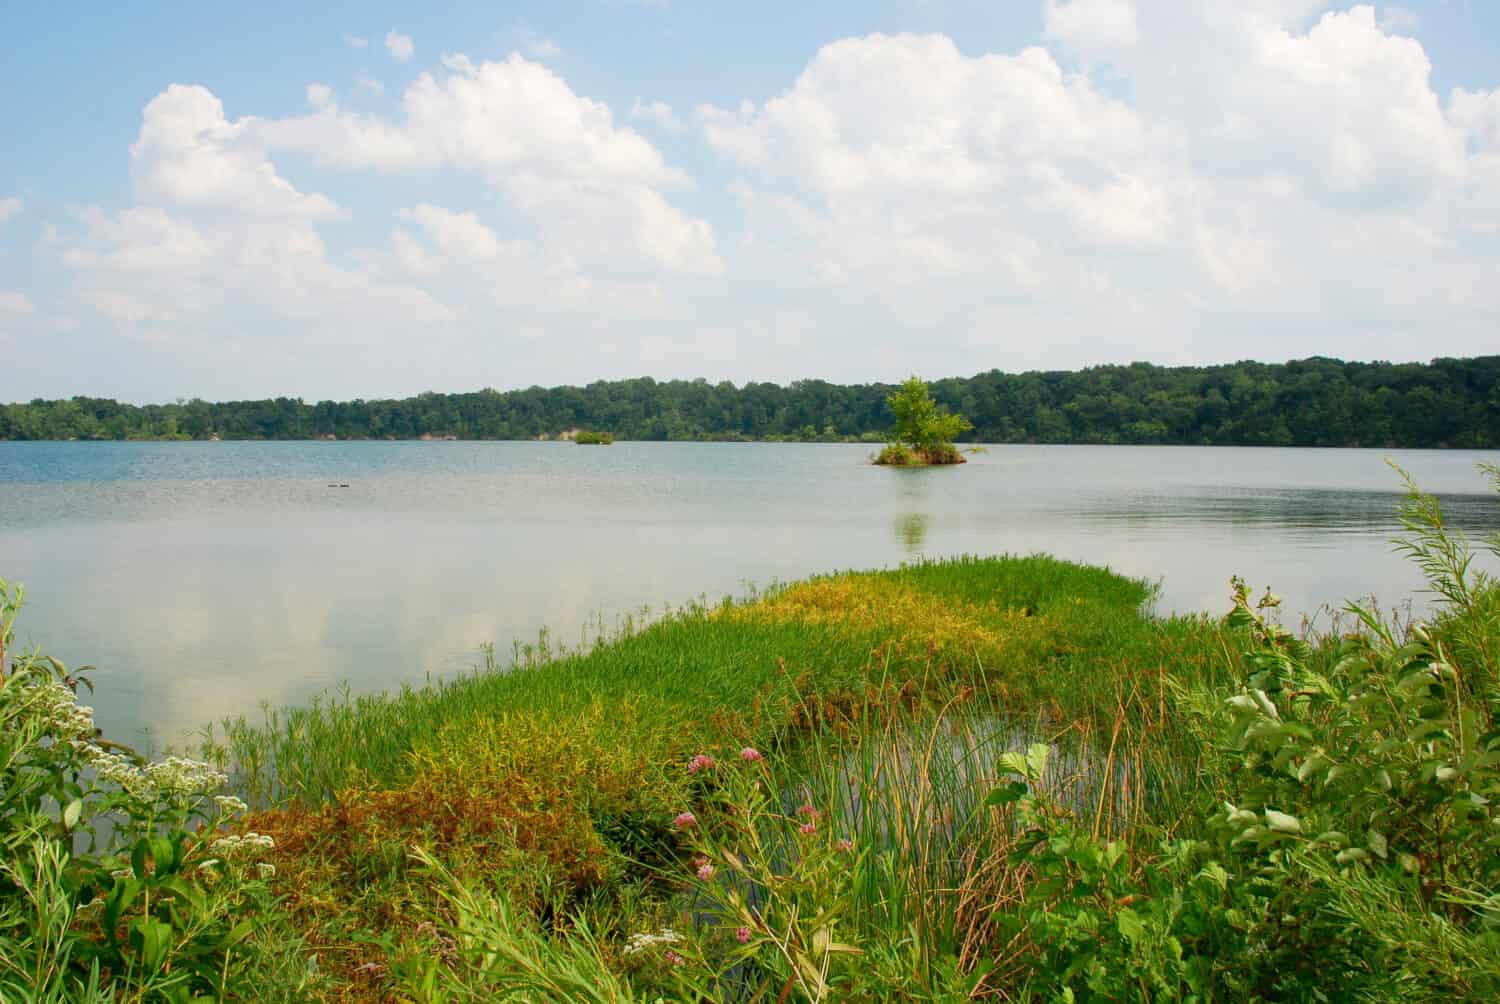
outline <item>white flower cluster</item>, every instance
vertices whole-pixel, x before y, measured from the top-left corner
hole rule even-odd
[[[272,836],[251,831],[244,834],[234,834],[216,839],[209,847],[212,852],[227,857],[243,853],[252,853],[259,850],[269,850],[275,848],[275,842]]]
[[[92,735],[95,730],[92,707],[78,705],[76,697],[72,690],[60,682],[53,680],[32,688],[33,709],[43,734],[54,736],[59,742],[76,742]]]
[[[73,743],[81,758],[95,773],[99,780],[116,785],[131,795],[143,798],[153,797],[155,793],[150,779],[129,758],[117,752],[107,751],[92,743],[80,740]]]
[[[105,750],[90,742],[75,740],[74,747],[100,780],[117,785],[132,796],[146,800],[165,799],[179,801],[208,793],[224,786],[228,777],[204,762],[173,756],[141,767],[122,754]],[[226,795],[229,802],[219,801],[221,809],[237,808],[243,812],[244,802]]]
[[[222,812],[229,813],[242,813],[248,810],[247,804],[239,798],[231,795],[220,795],[215,797],[215,803]]]
[[[183,798],[207,793],[223,787],[228,781],[227,776],[201,761],[170,756],[164,760],[151,763],[145,767],[145,773],[160,794],[168,797]]]
[[[633,955],[658,945],[667,944],[672,944],[682,941],[681,937],[671,929],[663,929],[655,934],[643,933],[638,933],[631,935],[622,951],[623,955]]]

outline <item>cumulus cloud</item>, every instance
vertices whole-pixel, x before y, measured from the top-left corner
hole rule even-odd
[[[1044,4],[1044,24],[1048,37],[1060,39],[1090,51],[1107,51],[1134,46],[1139,39],[1140,33],[1132,0],[1047,0]]]
[[[846,320],[874,301],[898,359],[966,355],[1054,365],[1126,358],[1199,359],[1330,351],[1411,356],[1416,332],[1441,329],[1448,345],[1483,351],[1487,313],[1500,308],[1500,295],[1481,277],[1500,263],[1461,234],[1495,220],[1500,201],[1500,104],[1492,93],[1456,92],[1445,106],[1431,87],[1429,62],[1420,44],[1384,25],[1369,6],[1323,12],[1321,3],[1284,0],[1183,5],[1167,0],[1047,0],[1042,13],[1055,48],[966,55],[946,36],[871,35],[822,47],[787,89],[763,102],[697,109],[704,139],[746,175],[733,191],[742,208],[745,234],[734,261]],[[1129,100],[1094,83],[1095,67],[1127,80]]]
[[[311,345],[358,340],[376,373],[415,326],[451,351],[410,351],[399,371],[431,373],[428,386],[465,386],[481,358],[520,381],[554,382],[642,372],[786,379],[815,374],[846,379],[1149,359],[1164,362],[1328,354],[1394,358],[1489,351],[1500,308],[1500,88],[1435,92],[1427,53],[1392,9],[1309,0],[1041,0],[1042,44],[1009,52],[977,52],[941,35],[873,35],[833,40],[767,96],[691,107],[641,99],[612,108],[578,91],[553,68],[520,54],[485,62],[447,53],[403,88],[389,114],[346,108],[332,85],[312,83],[302,115],[232,118],[207,87],[173,84],[147,105],[131,155],[134,203],[122,209],[85,208],[47,247],[81,298],[122,330],[211,342],[249,332],[284,332]],[[361,200],[362,247],[347,248],[340,184],[354,175],[405,175],[424,192],[374,209]],[[729,172],[730,183],[700,186],[654,144],[655,130],[699,138]]]
[[[392,30],[385,35],[384,42],[386,49],[397,62],[405,63],[411,60],[414,54],[414,43],[410,36]]]
[[[709,224],[672,206],[662,191],[689,185],[689,179],[639,133],[616,124],[608,106],[575,93],[554,70],[516,54],[503,61],[476,65],[462,54],[443,57],[444,73],[421,73],[403,93],[401,119],[357,114],[329,106],[305,117],[255,122],[255,136],[269,147],[296,150],[333,165],[399,171],[451,166],[480,173],[536,224],[554,247],[582,260],[607,261],[614,267],[715,275],[724,271]]]
[[[24,204],[19,197],[2,197],[0,201],[0,225],[3,225],[22,211]]]
[[[173,84],[151,101],[144,110],[142,127],[130,151],[136,193],[142,201],[274,216],[328,218],[341,214],[339,208],[322,194],[304,194],[279,175],[255,136],[252,120],[227,121],[221,101],[204,86]],[[309,100],[322,96],[331,102],[331,92],[316,85],[308,89]]]

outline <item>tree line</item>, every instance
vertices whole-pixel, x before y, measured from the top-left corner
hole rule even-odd
[[[1145,363],[1092,367],[1077,371],[1004,373],[997,370],[930,382],[933,400],[973,423],[962,442],[1500,448],[1500,355],[1419,363],[1354,362],[1318,357],[1276,364],[1245,362],[1213,366],[1163,367]],[[894,421],[887,400],[896,384],[840,384],[808,379],[789,384],[656,380],[647,377],[574,386],[449,394],[431,392],[404,399],[305,402],[294,398],[220,402],[197,400],[142,406],[89,397],[0,405],[0,440],[180,439],[410,439],[427,435],[477,439],[532,439],[582,427],[636,440],[723,440],[880,441]]]

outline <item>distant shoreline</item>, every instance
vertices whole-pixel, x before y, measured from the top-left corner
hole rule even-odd
[[[931,397],[940,408],[968,419],[974,430],[958,442],[1115,445],[1212,445],[1383,448],[1500,448],[1500,355],[1419,363],[1351,362],[1319,357],[1271,364],[1250,361],[1210,366],[1161,367],[1146,363],[1101,366],[1075,371],[1005,373],[998,370],[928,381]],[[894,419],[887,401],[892,383],[842,384],[807,379],[787,385],[640,378],[547,388],[422,394],[400,399],[307,402],[299,398],[137,405],[86,397],[0,405],[0,440],[220,438],[224,440],[391,439],[528,440],[582,428],[611,433],[618,441],[855,442],[882,445]]]

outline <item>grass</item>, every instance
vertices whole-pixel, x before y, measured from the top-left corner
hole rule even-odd
[[[682,766],[696,753],[754,746],[773,754],[786,787],[828,793],[860,832],[893,851],[922,840],[923,854],[888,862],[885,877],[868,885],[861,899],[889,911],[899,886],[933,934],[956,923],[960,874],[982,846],[963,839],[1000,750],[1045,736],[1094,772],[1086,797],[1117,821],[1157,804],[1175,773],[1108,752],[1124,740],[1170,758],[1176,748],[1162,726],[1167,665],[1209,679],[1232,671],[1221,629],[1202,620],[1156,620],[1147,615],[1152,588],[1106,571],[1033,556],[928,562],[881,573],[832,573],[739,603],[691,607],[569,653],[540,647],[519,653],[513,665],[388,695],[333,694],[304,707],[225,722],[211,746],[261,813],[246,825],[278,836],[277,867],[287,890],[287,909],[325,950],[323,966],[345,979],[346,992],[379,996],[408,962],[429,952],[430,932],[452,909],[413,854],[419,850],[476,895],[496,896],[543,929],[585,924],[608,945],[651,923],[673,924],[681,882],[666,877],[683,852],[671,818],[702,795]],[[950,929],[934,956],[960,959],[964,939]],[[949,818],[941,834],[922,823],[940,800]],[[856,776],[859,790],[884,792],[879,799],[846,800]],[[916,769],[929,781],[909,792]],[[925,885],[902,870],[917,867]]]

